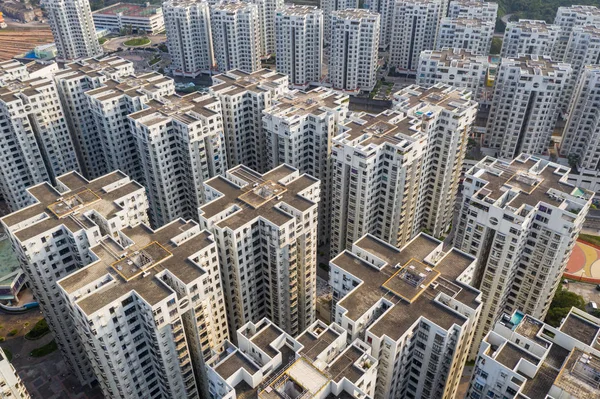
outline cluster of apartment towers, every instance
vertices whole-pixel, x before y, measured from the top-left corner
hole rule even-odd
[[[497,4],[462,0],[449,3],[425,0],[369,4],[370,10],[340,9],[357,5],[325,2],[322,10],[268,2],[242,3],[167,2],[163,5],[174,74],[190,75],[219,70],[207,92],[177,96],[172,78],[153,72],[136,76],[130,61],[100,55],[87,0],[48,0],[45,4],[61,58],[72,61],[62,67],[0,62],[0,192],[14,213],[0,219],[64,357],[82,384],[98,384],[108,398],[374,398],[454,398],[466,360],[476,360],[468,397],[596,398],[600,373],[600,320],[574,308],[558,329],[542,323],[595,193],[570,181],[569,168],[543,158],[559,113],[567,116],[566,142],[580,159],[580,167],[596,171],[600,75],[598,60],[600,11],[594,7],[559,8],[556,28],[534,20],[509,23],[494,86],[485,143],[502,159],[486,157],[465,171],[465,154],[490,67],[486,62]],[[418,83],[394,93],[392,108],[378,114],[350,112],[349,95],[374,87],[378,48],[390,48],[390,64],[402,71],[416,73]],[[331,325],[316,320],[318,258],[329,258],[329,283],[332,288]],[[0,358],[0,375],[8,375],[0,389],[28,397],[10,365]],[[330,56],[328,87],[299,91],[320,82],[323,31]],[[261,57],[276,53],[277,72],[259,68]],[[453,242],[441,242],[453,225]]]

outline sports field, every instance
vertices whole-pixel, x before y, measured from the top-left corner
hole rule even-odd
[[[572,254],[568,262],[564,275],[565,277],[587,282],[600,283],[600,250],[594,246],[577,240]]]

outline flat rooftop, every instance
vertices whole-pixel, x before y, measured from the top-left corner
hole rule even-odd
[[[324,12],[316,6],[300,5],[291,5],[293,4],[288,5],[286,4],[280,11],[282,15],[287,16],[301,16],[313,14],[321,14]]]
[[[262,69],[249,73],[239,70],[233,70],[223,74],[216,75],[212,77],[213,85],[209,88],[210,92],[223,96],[235,96],[244,94],[249,92],[262,93],[282,87],[287,87],[288,81],[287,75],[282,74],[268,69]]]
[[[509,341],[507,341],[500,351],[496,353],[495,360],[502,364],[509,369],[513,370],[517,365],[521,359],[527,360],[534,365],[539,365],[540,360],[529,352],[516,345]]]
[[[86,95],[98,101],[107,101],[115,99],[124,95],[131,97],[136,97],[146,95],[144,92],[153,93],[158,93],[165,85],[172,84],[173,80],[163,75],[156,72],[151,72],[137,76],[129,75],[131,76],[122,77],[117,80],[112,79],[105,82],[101,87],[87,91]]]
[[[106,15],[115,16],[119,14],[129,17],[150,17],[157,14],[158,10],[161,10],[161,6],[157,5],[145,4],[118,3],[113,5],[112,5],[93,12],[93,15]]]
[[[235,210],[217,222],[217,226],[223,228],[228,227],[234,230],[256,218],[261,217],[276,225],[281,226],[294,218],[291,214],[280,209],[280,204],[283,203],[302,212],[318,205],[302,195],[303,191],[313,187],[318,188],[319,180],[305,174],[301,176],[296,169],[284,164],[262,175],[243,165],[236,166],[227,172],[228,177],[218,176],[203,183],[221,194],[218,198],[200,207],[200,215],[209,220],[220,215],[227,210]]]
[[[518,209],[523,205],[534,207],[541,202],[556,206],[560,205],[563,201],[562,196],[567,195],[570,201],[578,201],[583,203],[594,194],[588,190],[576,187],[567,182],[568,168],[564,166],[522,154],[509,163],[492,158],[486,158],[479,162],[467,175],[466,180],[473,176],[486,182],[483,187],[476,192],[473,197],[493,204],[510,190],[512,198],[508,200],[504,206],[509,206]]]
[[[385,263],[379,268],[350,251],[343,252],[329,262],[363,282],[339,300],[338,304],[347,310],[346,316],[355,321],[376,304],[381,313],[369,329],[378,336],[387,335],[396,340],[423,316],[448,330],[453,324],[462,325],[467,321],[466,317],[435,300],[438,294],[443,293],[473,309],[480,307],[479,291],[471,287],[458,282],[456,278],[472,264],[475,259],[455,249],[442,254],[440,241],[421,233],[400,250],[370,235],[365,236],[354,244],[354,250],[380,259]],[[435,257],[435,265],[426,260]]]
[[[337,109],[346,103],[346,108],[349,101],[348,95],[341,94],[332,90],[322,88],[318,88],[308,92],[304,92],[295,90],[287,93],[283,96],[273,101],[273,105],[264,111],[265,114],[280,118],[289,118],[302,117],[308,115],[319,115],[333,109]]]
[[[388,110],[376,115],[368,114],[357,114],[343,126],[343,130],[338,135],[333,138],[333,144],[335,148],[344,145],[350,145],[359,148],[367,149],[371,147],[377,147],[385,145],[397,146],[400,150],[408,151],[411,144],[425,137],[421,130],[421,122],[414,118],[407,117],[401,112]]]
[[[239,370],[244,369],[252,375],[259,371],[259,368],[253,363],[242,353],[238,350],[235,350],[230,356],[216,366],[215,370],[222,378],[226,380]]]
[[[526,79],[530,76],[560,77],[561,74],[563,78],[567,78],[567,72],[571,69],[569,64],[557,61],[552,61],[551,57],[534,55],[520,55],[516,58],[506,58],[502,60],[501,67],[507,66],[505,67],[519,68],[522,78],[520,79]]]
[[[590,399],[599,397],[600,387],[600,358],[592,353],[587,353],[574,347],[559,374],[554,382],[554,385],[570,395],[570,397],[581,399]]]
[[[156,124],[165,123],[175,120],[182,124],[186,125],[195,123],[203,118],[208,118],[220,115],[220,104],[218,100],[215,96],[196,92],[181,96],[174,94],[160,97],[146,102],[147,108],[129,115],[130,119],[149,127]]]
[[[84,75],[90,77],[107,76],[111,78],[111,79],[121,75],[123,70],[127,69],[133,71],[133,64],[132,62],[116,56],[111,56],[97,59],[93,58],[86,59],[66,64],[64,69],[57,71],[54,76],[61,79],[76,79]]]
[[[339,333],[334,330],[330,327],[328,327],[322,331],[316,332],[312,332],[306,331],[296,339],[297,341],[305,347],[301,351],[304,356],[313,361],[328,347],[337,339],[339,338]]]
[[[332,14],[333,15],[340,19],[356,20],[357,19],[375,19],[380,14],[364,9],[345,9],[343,10],[333,11]],[[428,1],[426,0],[418,0],[421,1]]]
[[[599,339],[598,334],[600,330],[600,326],[573,313],[569,313],[569,314],[560,326],[560,330],[585,344],[591,346],[596,346],[598,350],[598,341]]]
[[[443,83],[438,83],[428,88],[417,85],[411,85],[393,94],[395,107],[405,112],[410,112],[421,118],[426,118],[431,114],[435,113],[437,109],[440,109],[460,115],[464,114],[467,110],[472,109],[477,107],[477,103],[471,97],[471,93],[469,90],[457,88]]]
[[[66,187],[68,191],[60,192],[47,183],[27,188],[34,200],[34,204],[6,216],[1,219],[15,235],[18,239],[24,242],[34,237],[56,228],[61,225],[73,232],[78,231],[85,227],[92,227],[95,223],[85,215],[89,211],[95,211],[107,219],[114,217],[118,211],[122,209],[118,204],[121,199],[145,189],[140,185],[129,178],[119,170],[90,181],[86,180],[76,172],[71,172],[57,178],[58,182]]]
[[[39,77],[22,80],[10,80],[0,87],[0,102],[7,103],[15,101],[23,101],[19,95],[23,95],[27,97],[33,97],[39,95],[46,96],[50,87],[54,86],[53,81],[50,79],[43,77]]]
[[[163,272],[171,275],[184,283],[188,284],[206,274],[199,252],[214,244],[212,236],[206,231],[202,231],[195,222],[178,219],[156,230],[143,225],[122,229],[125,244],[121,245],[110,237],[104,238],[97,247],[90,248],[98,260],[59,281],[59,285],[69,294],[79,296],[75,303],[89,316],[130,292],[134,292],[149,304],[153,305],[176,293],[160,280]],[[99,281],[110,281],[89,294],[80,297],[77,290]]]
[[[519,28],[522,32],[533,33],[540,33],[559,32],[561,28],[557,25],[549,24],[542,20],[535,20],[521,19],[518,21],[512,21],[508,23],[507,28]]]
[[[280,351],[274,348],[271,344],[284,333],[284,332],[275,325],[271,323],[267,327],[260,331],[249,340],[258,347],[269,356],[272,358],[276,356]]]
[[[450,68],[469,68],[476,66],[480,69],[484,70],[491,64],[495,65],[491,57],[474,54],[465,49],[457,48],[449,48],[445,47],[440,50],[427,50],[421,53],[423,54],[420,56],[428,60],[437,61],[439,66]]]

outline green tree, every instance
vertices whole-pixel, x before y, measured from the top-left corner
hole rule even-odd
[[[492,40],[490,51],[490,54],[497,55],[495,54],[500,54],[501,49],[502,45],[502,38],[497,37],[493,37]]]
[[[550,308],[546,317],[545,322],[555,327],[559,326],[563,318],[568,314],[572,307],[575,307],[582,310],[585,310],[585,302],[583,298],[575,293],[566,290],[559,286],[551,303]]]

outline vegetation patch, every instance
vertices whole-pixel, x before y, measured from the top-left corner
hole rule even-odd
[[[45,345],[41,347],[35,349],[30,352],[30,356],[37,358],[45,356],[57,350],[57,345],[56,343],[53,339],[52,341]]]
[[[146,37],[141,37],[139,38],[133,38],[126,41],[123,44],[127,46],[134,46],[132,47],[138,46],[142,46],[147,45],[151,43],[151,40]]]
[[[101,37],[103,38],[98,39],[99,44],[101,45],[108,41],[109,39],[105,37]]]
[[[45,319],[40,319],[34,326],[25,336],[26,339],[31,340],[35,340],[40,338],[44,336],[48,333],[50,332],[49,326],[48,325]]]
[[[598,236],[587,234],[579,234],[578,239],[584,242],[591,243],[589,244],[600,246],[600,237]]]
[[[573,292],[566,290],[561,286],[559,286],[552,301],[548,312],[545,319],[545,322],[554,327],[559,327],[563,318],[567,316],[572,307],[575,307],[585,311],[585,300],[579,295]]]
[[[18,330],[17,329],[13,329],[8,332],[8,336],[10,337],[14,336],[18,334]]]
[[[11,351],[7,348],[2,348],[4,353],[6,357],[9,362],[12,361],[13,355]]]
[[[150,60],[149,63],[150,66],[154,65],[159,62],[160,62],[161,58],[160,56],[156,56]]]

